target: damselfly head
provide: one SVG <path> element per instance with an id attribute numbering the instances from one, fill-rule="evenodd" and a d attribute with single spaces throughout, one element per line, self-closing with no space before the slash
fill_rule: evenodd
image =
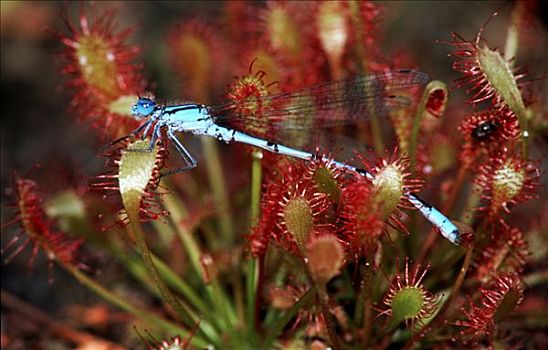
<path id="1" fill-rule="evenodd" d="M 133 105 L 132 110 L 132 112 L 133 116 L 138 117 L 145 117 L 150 115 L 154 110 L 156 106 L 156 103 L 152 99 L 143 97 L 140 97 L 137 102 L 137 103 Z"/>

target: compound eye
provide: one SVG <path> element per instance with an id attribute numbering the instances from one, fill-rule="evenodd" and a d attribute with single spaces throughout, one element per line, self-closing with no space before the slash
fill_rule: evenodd
<path id="1" fill-rule="evenodd" d="M 153 101 L 147 98 L 140 98 L 137 102 L 133 107 L 132 110 L 134 115 L 137 116 L 142 117 L 150 115 L 153 112 L 156 105 Z"/>

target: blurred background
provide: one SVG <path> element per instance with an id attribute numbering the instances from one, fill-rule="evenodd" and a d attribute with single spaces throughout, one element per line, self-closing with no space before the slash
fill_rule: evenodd
<path id="1" fill-rule="evenodd" d="M 63 86 L 67 78 L 60 73 L 63 64 L 58 55 L 65 47 L 44 28 L 49 28 L 56 32 L 67 32 L 60 16 L 62 9 L 67 9 L 73 24 L 77 25 L 82 4 L 61 2 L 1 1 L 1 73 L 0 90 L 2 105 L 1 132 L 1 183 L 3 204 L 7 201 L 6 193 L 10 193 L 12 171 L 33 178 L 41 176 L 40 169 L 32 169 L 37 164 L 48 164 L 49 176 L 62 176 L 74 179 L 84 176 L 93 176 L 100 172 L 102 161 L 98 156 L 98 148 L 109 140 L 99 140 L 88 126 L 77 121 L 67 110 L 71 95 Z M 404 53 L 433 79 L 439 79 L 448 83 L 460 75 L 451 69 L 451 59 L 446 56 L 453 48 L 439 43 L 435 40 L 450 40 L 450 33 L 455 32 L 472 41 L 483 23 L 496 11 L 501 13 L 487 25 L 484 37 L 491 47 L 504 47 L 510 14 L 514 3 L 510 1 L 391 1 L 384 3 L 381 46 L 386 55 Z M 102 8 L 115 7 L 120 11 L 116 17 L 118 28 L 134 27 L 136 31 L 129 40 L 143 49 L 138 58 L 143 64 L 145 78 L 151 82 L 153 91 L 163 98 L 179 98 L 179 83 L 168 62 L 166 37 L 172 27 L 191 18 L 203 19 L 208 22 L 218 22 L 223 17 L 223 2 L 128 1 L 96 2 L 100 14 Z M 48 284 L 47 262 L 40 256 L 32 272 L 27 273 L 26 258 L 18 258 L 9 265 L 2 265 L 2 288 L 53 315 L 65 313 L 68 299 L 93 301 L 95 297 L 70 279 L 66 280 L 59 269 L 53 269 L 54 284 Z M 538 1 L 536 19 L 530 23 L 530 37 L 524 37 L 520 44 L 518 64 L 528 67 L 532 77 L 546 76 L 547 69 L 546 1 Z M 466 97 L 460 89 L 450 99 L 450 105 L 461 103 Z M 2 208 L 2 223 L 9 219 L 9 212 Z M 244 75 L 247 71 L 234 71 L 233 75 Z M 59 173 L 50 173 L 52 168 L 59 169 Z"/>

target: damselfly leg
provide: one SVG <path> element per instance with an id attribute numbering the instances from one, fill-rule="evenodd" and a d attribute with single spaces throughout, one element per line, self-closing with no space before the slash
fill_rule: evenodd
<path id="1" fill-rule="evenodd" d="M 150 140 L 148 148 L 138 149 L 128 149 L 128 151 L 133 152 L 152 152 L 155 146 L 157 139 L 162 136 L 160 134 L 162 125 L 160 123 L 156 123 L 152 132 L 151 140 Z M 144 141 L 147 137 L 154 120 L 151 119 L 144 124 L 133 132 L 134 135 L 138 134 L 143 127 L 146 126 L 145 130 L 140 138 Z"/>
<path id="2" fill-rule="evenodd" d="M 191 169 L 197 166 L 197 162 L 190 154 L 177 138 L 171 129 L 168 129 L 167 132 L 168 136 L 175 146 L 178 152 L 181 156 L 186 165 L 166 172 L 161 174 L 162 178 L 163 177 L 183 172 Z"/>
<path id="3" fill-rule="evenodd" d="M 119 138 L 101 147 L 100 150 L 102 152 L 105 150 L 122 141 L 130 138 L 135 137 L 145 128 L 148 130 L 153 122 L 152 119 L 151 119 L 146 122 L 139 126 L 139 127 L 129 134 L 125 136 Z M 139 150 L 129 150 L 132 151 L 141 151 Z M 150 152 L 152 149 L 148 150 L 144 149 Z"/>

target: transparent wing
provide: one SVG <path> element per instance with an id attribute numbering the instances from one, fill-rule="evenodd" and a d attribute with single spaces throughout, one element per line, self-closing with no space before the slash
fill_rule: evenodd
<path id="1" fill-rule="evenodd" d="M 389 109 L 409 105 L 409 100 L 405 97 L 396 95 L 398 90 L 410 88 L 426 84 L 428 77 L 425 73 L 414 70 L 396 70 L 383 73 L 355 77 L 343 80 L 315 85 L 305 89 L 291 92 L 271 95 L 264 97 L 251 99 L 237 104 L 233 103 L 211 108 L 212 115 L 216 118 L 216 122 L 239 129 L 277 130 L 282 129 L 302 129 L 321 128 L 354 123 L 368 119 L 373 115 L 384 117 Z"/>

